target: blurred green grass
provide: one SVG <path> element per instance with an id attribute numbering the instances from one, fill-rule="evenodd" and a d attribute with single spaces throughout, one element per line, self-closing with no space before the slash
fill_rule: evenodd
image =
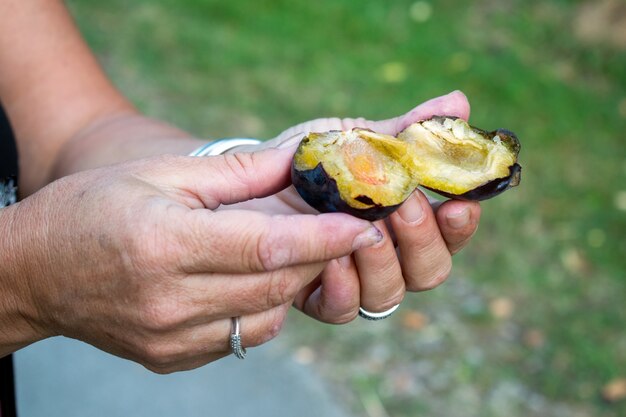
<path id="1" fill-rule="evenodd" d="M 204 137 L 250 136 L 269 138 L 295 123 L 323 116 L 362 116 L 376 120 L 401 114 L 425 99 L 461 88 L 472 102 L 472 123 L 488 130 L 503 126 L 516 132 L 522 141 L 521 163 L 524 169 L 521 187 L 485 204 L 481 227 L 469 248 L 455 258 L 455 276 L 439 290 L 406 298 L 402 314 L 382 325 L 355 323 L 345 327 L 326 326 L 295 317 L 287 336 L 295 345 L 310 347 L 331 372 L 331 376 L 359 409 L 375 394 L 383 410 L 392 410 L 394 415 L 439 415 L 422 395 L 402 397 L 383 387 L 391 369 L 408 367 L 431 356 L 438 365 L 448 357 L 457 358 L 475 350 L 487 358 L 479 366 L 463 360 L 453 362 L 448 390 L 428 390 L 445 397 L 452 387 L 469 386 L 476 395 L 487 398 L 504 381 L 514 380 L 531 391 L 517 395 L 526 399 L 533 393 L 554 404 L 583 405 L 581 415 L 617 416 L 626 414 L 626 401 L 611 403 L 601 399 L 601 390 L 610 380 L 626 376 L 626 238 L 626 53 L 623 45 L 586 34 L 582 27 L 598 7 L 615 2 L 487 0 L 397 1 L 350 0 L 286 1 L 147 0 L 95 2 L 72 0 L 68 1 L 87 39 L 116 83 L 145 113 L 168 120 Z M 458 322 L 455 332 L 470 335 L 461 341 L 450 334 L 438 353 L 421 356 L 411 335 L 446 328 L 437 316 L 453 311 Z M 623 4 L 610 16 L 595 24 L 607 33 L 617 33 L 626 22 Z M 378 349 L 393 349 L 387 361 L 369 371 L 348 364 L 376 363 L 375 354 L 362 349 L 375 339 Z M 411 329 L 410 312 L 425 314 L 429 323 L 422 329 Z M 490 408 L 479 402 L 472 407 L 477 415 L 503 415 L 500 408 Z M 503 300 L 512 312 L 499 318 L 492 306 Z M 533 415 L 527 404 L 506 415 Z"/>

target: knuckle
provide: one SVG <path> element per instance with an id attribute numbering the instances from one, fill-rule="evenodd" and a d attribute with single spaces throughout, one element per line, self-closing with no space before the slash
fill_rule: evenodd
<path id="1" fill-rule="evenodd" d="M 161 375 L 166 375 L 175 372 L 176 369 L 173 368 L 168 366 L 159 366 L 148 363 L 143 363 L 142 365 L 147 369 L 152 372 Z"/>
<path id="2" fill-rule="evenodd" d="M 154 372 L 159 373 L 164 373 L 172 364 L 173 353 L 171 347 L 157 340 L 144 343 L 141 354 L 142 364 Z"/>
<path id="3" fill-rule="evenodd" d="M 255 347 L 263 344 L 275 338 L 279 334 L 283 327 L 287 310 L 284 308 L 276 308 L 276 309 L 265 312 L 265 317 L 261 318 L 257 325 L 247 331 L 244 327 L 242 330 L 243 345 L 246 347 Z"/>
<path id="4" fill-rule="evenodd" d="M 350 288 L 345 287 L 334 292 L 332 300 L 326 297 L 320 297 L 319 302 L 313 305 L 313 310 L 311 315 L 319 321 L 331 324 L 343 324 L 353 321 L 358 315 L 359 305 L 360 301 L 358 295 L 355 298 L 354 293 Z"/>
<path id="5" fill-rule="evenodd" d="M 402 287 L 402 289 L 398 291 L 392 296 L 385 301 L 385 302 L 381 304 L 379 308 L 383 311 L 387 310 L 399 304 L 403 301 L 405 293 L 405 287 Z"/>
<path id="6" fill-rule="evenodd" d="M 282 311 L 276 313 L 267 330 L 265 339 L 264 343 L 273 339 L 279 335 L 283 328 L 286 317 L 286 312 Z"/>
<path id="7" fill-rule="evenodd" d="M 405 287 L 403 286 L 401 290 L 397 290 L 393 295 L 387 297 L 384 301 L 372 303 L 371 301 L 368 303 L 364 303 L 363 308 L 369 311 L 377 313 L 386 311 L 398 305 L 403 301 L 405 293 Z"/>
<path id="8" fill-rule="evenodd" d="M 123 251 L 118 255 L 126 266 L 134 271 L 141 271 L 144 273 L 159 271 L 163 269 L 169 269 L 173 259 L 177 259 L 177 254 L 181 252 L 180 249 L 174 246 L 175 242 L 171 239 L 165 239 L 163 228 L 151 221 L 146 221 L 146 218 L 138 218 L 134 215 L 122 229 L 129 232 L 124 232 L 125 239 Z M 137 214 L 145 212 L 142 210 L 136 210 Z"/>
<path id="9" fill-rule="evenodd" d="M 260 238 L 256 246 L 256 256 L 259 262 L 260 268 L 264 271 L 272 271 L 278 267 L 277 262 L 277 254 L 271 243 L 268 243 L 268 238 Z"/>
<path id="10" fill-rule="evenodd" d="M 277 309 L 268 313 L 269 316 L 266 322 L 258 330 L 258 332 L 253 335 L 248 345 L 248 346 L 253 347 L 261 345 L 270 341 L 278 336 L 283 328 L 286 317 L 286 309 Z"/>
<path id="11" fill-rule="evenodd" d="M 261 234 L 256 243 L 256 257 L 258 260 L 261 268 L 265 271 L 273 271 L 287 265 L 292 261 L 294 254 L 294 250 L 293 245 L 287 244 L 284 239 L 274 232 L 272 227 L 268 227 L 265 232 Z"/>
<path id="12" fill-rule="evenodd" d="M 276 306 L 289 303 L 294 299 L 300 289 L 298 282 L 288 271 L 280 270 L 272 274 L 266 290 L 267 294 L 266 298 L 268 306 Z"/>
<path id="13" fill-rule="evenodd" d="M 251 182 L 249 181 L 254 181 L 257 176 L 254 171 L 255 163 L 255 153 L 244 153 L 236 152 L 234 153 L 229 153 L 222 155 L 223 160 L 226 167 L 228 180 L 232 184 L 233 180 L 242 186 Z M 254 183 L 250 189 L 254 189 Z"/>
<path id="14" fill-rule="evenodd" d="M 224 161 L 229 170 L 234 174 L 239 177 L 243 177 L 245 173 L 249 171 L 251 161 L 250 154 L 240 153 L 228 153 L 222 155 Z"/>
<path id="15" fill-rule="evenodd" d="M 452 270 L 452 265 L 451 258 L 447 257 L 445 261 L 443 261 L 432 275 L 432 276 L 428 281 L 422 282 L 417 282 L 417 285 L 412 286 L 411 291 L 425 291 L 434 289 L 440 285 L 449 277 Z"/>
<path id="16" fill-rule="evenodd" d="M 358 315 L 358 308 L 352 309 L 343 313 L 337 314 L 326 314 L 326 312 L 321 311 L 317 318 L 319 320 L 326 323 L 331 324 L 341 325 L 342 324 L 346 324 L 353 321 Z"/>
<path id="17" fill-rule="evenodd" d="M 180 325 L 183 320 L 180 312 L 185 310 L 180 306 L 178 302 L 173 300 L 169 297 L 156 297 L 158 298 L 148 300 L 140 311 L 140 318 L 144 326 L 149 330 L 156 332 L 164 332 L 175 328 Z"/>
<path id="18" fill-rule="evenodd" d="M 450 250 L 451 255 L 454 255 L 460 252 L 469 242 L 471 238 L 471 236 L 469 236 L 451 245 Z"/>

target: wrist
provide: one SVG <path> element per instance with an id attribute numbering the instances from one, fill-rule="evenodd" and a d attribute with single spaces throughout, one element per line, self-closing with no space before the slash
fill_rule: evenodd
<path id="1" fill-rule="evenodd" d="M 160 121 L 135 113 L 124 113 L 111 116 L 95 121 L 78 132 L 69 140 L 60 151 L 53 169 L 50 181 L 77 172 L 132 160 L 145 158 L 165 154 L 173 154 L 186 155 L 204 142 L 177 128 Z"/>
<path id="2" fill-rule="evenodd" d="M 11 353 L 30 344 L 48 337 L 40 320 L 37 307 L 32 295 L 36 290 L 27 260 L 30 256 L 24 249 L 23 235 L 29 233 L 18 221 L 18 212 L 21 208 L 21 203 L 0 209 L 0 295 L 0 357 Z"/>

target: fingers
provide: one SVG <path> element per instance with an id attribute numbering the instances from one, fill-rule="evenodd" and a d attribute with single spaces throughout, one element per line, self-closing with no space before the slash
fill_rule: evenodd
<path id="1" fill-rule="evenodd" d="M 314 281 L 299 293 L 294 302 L 295 306 L 306 314 L 323 322 L 338 324 L 347 323 L 356 317 L 360 303 L 360 287 L 359 276 L 352 256 L 345 256 L 328 263 L 321 274 L 320 279 Z"/>
<path id="2" fill-rule="evenodd" d="M 321 275 L 321 280 L 313 282 L 296 297 L 295 305 L 305 313 L 321 321 L 338 324 L 349 322 L 357 316 L 360 307 L 373 312 L 385 311 L 402 301 L 405 291 L 405 283 L 393 242 L 383 221 L 379 221 L 375 224 L 383 233 L 384 239 L 376 245 L 356 251 L 351 257 L 346 257 L 329 262 Z"/>
<path id="3" fill-rule="evenodd" d="M 142 342 L 143 347 L 139 358 L 133 358 L 152 371 L 163 374 L 178 371 L 193 369 L 231 354 L 230 339 L 232 328 L 231 317 L 196 326 L 179 328 L 166 334 L 151 338 L 148 342 Z M 240 331 L 242 347 L 246 348 L 258 346 L 271 340 L 279 334 L 283 326 L 290 304 L 285 304 L 266 311 L 250 315 L 240 316 Z"/>
<path id="4" fill-rule="evenodd" d="M 378 223 L 374 224 L 384 232 L 384 240 L 374 246 L 357 251 L 350 257 L 330 262 L 321 274 L 321 280 L 312 281 L 296 298 L 295 305 L 305 313 L 321 321 L 336 324 L 348 322 L 356 316 L 359 306 L 373 312 L 384 311 L 401 301 L 405 288 L 413 291 L 429 289 L 439 284 L 447 277 L 451 263 L 450 255 L 461 249 L 469 240 L 475 231 L 480 215 L 479 203 L 452 200 L 435 204 L 419 193 L 401 209 L 397 216 L 387 219 L 388 223 L 398 230 L 400 250 L 402 254 L 402 269 L 398 267 L 397 255 L 393 248 L 391 233 L 394 229 L 389 229 Z M 434 206 L 435 214 L 429 209 Z"/>
<path id="5" fill-rule="evenodd" d="M 348 130 L 354 127 L 359 127 L 368 128 L 380 133 L 395 135 L 403 130 L 411 124 L 423 120 L 428 119 L 436 115 L 455 116 L 467 120 L 470 113 L 470 106 L 466 96 L 461 91 L 455 91 L 446 95 L 434 98 L 423 103 L 401 116 L 390 119 L 379 121 L 369 121 L 361 118 L 357 119 L 339 119 L 342 130 Z"/>
<path id="6" fill-rule="evenodd" d="M 203 158 L 163 156 L 164 162 L 155 165 L 155 169 L 143 171 L 139 174 L 149 182 L 156 183 L 161 189 L 170 190 L 170 194 L 183 203 L 188 203 L 190 199 L 185 197 L 193 196 L 196 201 L 200 199 L 206 208 L 214 209 L 223 204 L 229 204 L 274 194 L 290 185 L 290 166 L 296 147 L 296 142 L 288 141 L 276 148 L 271 148 L 249 153 L 238 152 Z M 196 205 L 186 204 L 195 209 Z"/>
<path id="7" fill-rule="evenodd" d="M 435 115 L 446 116 L 455 116 L 468 121 L 470 113 L 470 106 L 466 96 L 462 92 L 457 90 L 449 94 L 432 99 L 419 105 L 404 115 L 392 120 L 395 122 L 395 133 L 403 130 L 411 124 L 423 120 L 428 119 Z"/>
<path id="8" fill-rule="evenodd" d="M 303 132 L 299 131 L 294 131 L 294 133 L 288 136 L 284 134 L 282 134 L 278 137 L 268 140 L 256 145 L 243 145 L 232 148 L 225 152 L 225 154 L 247 152 L 258 152 L 261 150 L 280 147 L 281 148 L 290 148 L 299 144 L 303 137 L 305 136 Z"/>
<path id="9" fill-rule="evenodd" d="M 186 318 L 186 325 L 235 316 L 252 314 L 271 309 L 284 304 L 290 304 L 302 290 L 322 272 L 327 263 L 317 263 L 290 267 L 271 272 L 252 274 L 224 275 L 210 274 L 201 274 L 189 276 L 183 280 L 184 291 L 188 306 L 187 310 L 190 318 Z M 218 292 L 214 289 L 225 289 Z M 182 323 L 174 323 L 174 327 Z"/>
<path id="10" fill-rule="evenodd" d="M 182 247 L 179 255 L 181 267 L 186 273 L 210 272 L 237 273 L 273 271 L 287 266 L 320 262 L 345 256 L 357 249 L 373 245 L 382 239 L 381 232 L 368 222 L 345 214 L 337 213 L 314 215 L 281 215 L 271 216 L 257 212 L 237 210 L 220 211 L 214 213 L 204 210 L 192 210 L 182 224 L 186 227 L 181 230 L 177 229 Z"/>
<path id="11" fill-rule="evenodd" d="M 442 235 L 451 254 L 459 252 L 469 241 L 477 229 L 481 213 L 481 209 L 478 202 L 470 202 L 454 200 L 450 200 L 443 203 L 436 208 L 436 218 Z"/>
<path id="12" fill-rule="evenodd" d="M 203 176 L 205 180 L 198 184 L 197 194 L 205 201 L 205 205 L 210 208 L 215 208 L 221 204 L 227 204 L 249 200 L 256 197 L 263 197 L 277 192 L 289 185 L 291 160 L 295 149 L 270 149 L 258 152 L 248 153 L 235 153 L 222 155 L 211 158 L 203 158 L 208 170 Z"/>
<path id="13" fill-rule="evenodd" d="M 441 234 L 434 214 L 426 197 L 421 191 L 416 190 L 398 210 L 390 216 L 390 221 L 397 237 L 400 254 L 400 260 L 407 290 L 412 291 L 420 291 L 434 288 L 446 279 L 451 269 L 451 255 Z"/>
<path id="14" fill-rule="evenodd" d="M 379 312 L 387 310 L 395 305 L 400 303 L 405 293 L 405 283 L 394 245 L 385 225 L 384 221 L 379 221 L 375 223 L 378 229 L 383 231 L 384 239 L 376 245 L 356 251 L 353 256 L 359 273 L 361 285 L 360 290 L 360 306 L 371 312 Z"/>
<path id="15" fill-rule="evenodd" d="M 368 128 L 380 133 L 394 135 L 403 130 L 412 123 L 429 118 L 436 115 L 456 116 L 468 120 L 470 112 L 470 107 L 466 97 L 461 91 L 455 91 L 446 95 L 434 98 L 419 105 L 402 116 L 380 121 L 372 121 L 362 118 L 321 118 L 305 122 L 292 127 L 281 133 L 272 143 L 279 143 L 284 140 L 295 135 L 300 138 L 308 133 L 332 130 L 349 130 L 355 127 Z"/>
<path id="16" fill-rule="evenodd" d="M 470 106 L 466 96 L 460 91 L 453 91 L 452 93 L 442 96 L 434 98 L 423 103 L 401 116 L 390 119 L 377 121 L 371 121 L 360 118 L 356 119 L 328 119 L 335 129 L 349 130 L 355 127 L 359 127 L 371 129 L 376 132 L 391 135 L 395 135 L 407 128 L 412 123 L 431 118 L 433 116 L 455 116 L 466 120 L 469 118 Z"/>

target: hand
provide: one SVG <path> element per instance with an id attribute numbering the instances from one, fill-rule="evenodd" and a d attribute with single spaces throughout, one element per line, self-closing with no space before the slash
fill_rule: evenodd
<path id="1" fill-rule="evenodd" d="M 313 317 L 325 322 L 342 323 L 352 320 L 357 315 L 359 306 L 373 312 L 384 311 L 401 302 L 406 291 L 421 291 L 433 288 L 440 284 L 448 277 L 452 265 L 451 256 L 463 248 L 476 230 L 480 215 L 480 205 L 475 202 L 429 200 L 421 191 L 417 191 L 393 214 L 385 221 L 375 222 L 376 227 L 384 233 L 384 239 L 376 246 L 360 250 L 351 255 L 331 261 L 320 275 L 297 295 L 295 302 L 296 307 Z M 460 92 L 453 93 L 425 102 L 402 116 L 387 120 L 374 122 L 363 119 L 318 119 L 292 127 L 264 145 L 271 146 L 288 141 L 297 142 L 310 131 L 347 130 L 357 127 L 369 128 L 377 132 L 395 135 L 412 123 L 436 115 L 456 116 L 467 120 L 469 116 L 469 105 L 465 96 Z M 270 213 L 315 213 L 302 199 L 292 186 L 275 196 L 246 202 L 241 206 Z"/>
<path id="2" fill-rule="evenodd" d="M 344 214 L 306 215 L 272 215 L 241 210 L 215 212 L 218 206 L 276 193 L 289 184 L 290 163 L 295 147 L 253 153 L 204 158 L 165 156 L 79 173 L 54 182 L 30 197 L 0 213 L 0 227 L 9 223 L 16 232 L 6 253 L 16 254 L 11 261 L 13 285 L 7 285 L 6 274 L 0 274 L 0 288 L 6 300 L 19 300 L 19 317 L 25 318 L 36 334 L 28 342 L 58 334 L 79 339 L 116 355 L 134 360 L 159 373 L 194 368 L 229 354 L 230 317 L 241 316 L 242 346 L 257 346 L 278 334 L 287 310 L 297 294 L 319 274 L 329 260 L 345 256 L 355 250 L 382 240 L 382 234 L 368 222 Z"/>

